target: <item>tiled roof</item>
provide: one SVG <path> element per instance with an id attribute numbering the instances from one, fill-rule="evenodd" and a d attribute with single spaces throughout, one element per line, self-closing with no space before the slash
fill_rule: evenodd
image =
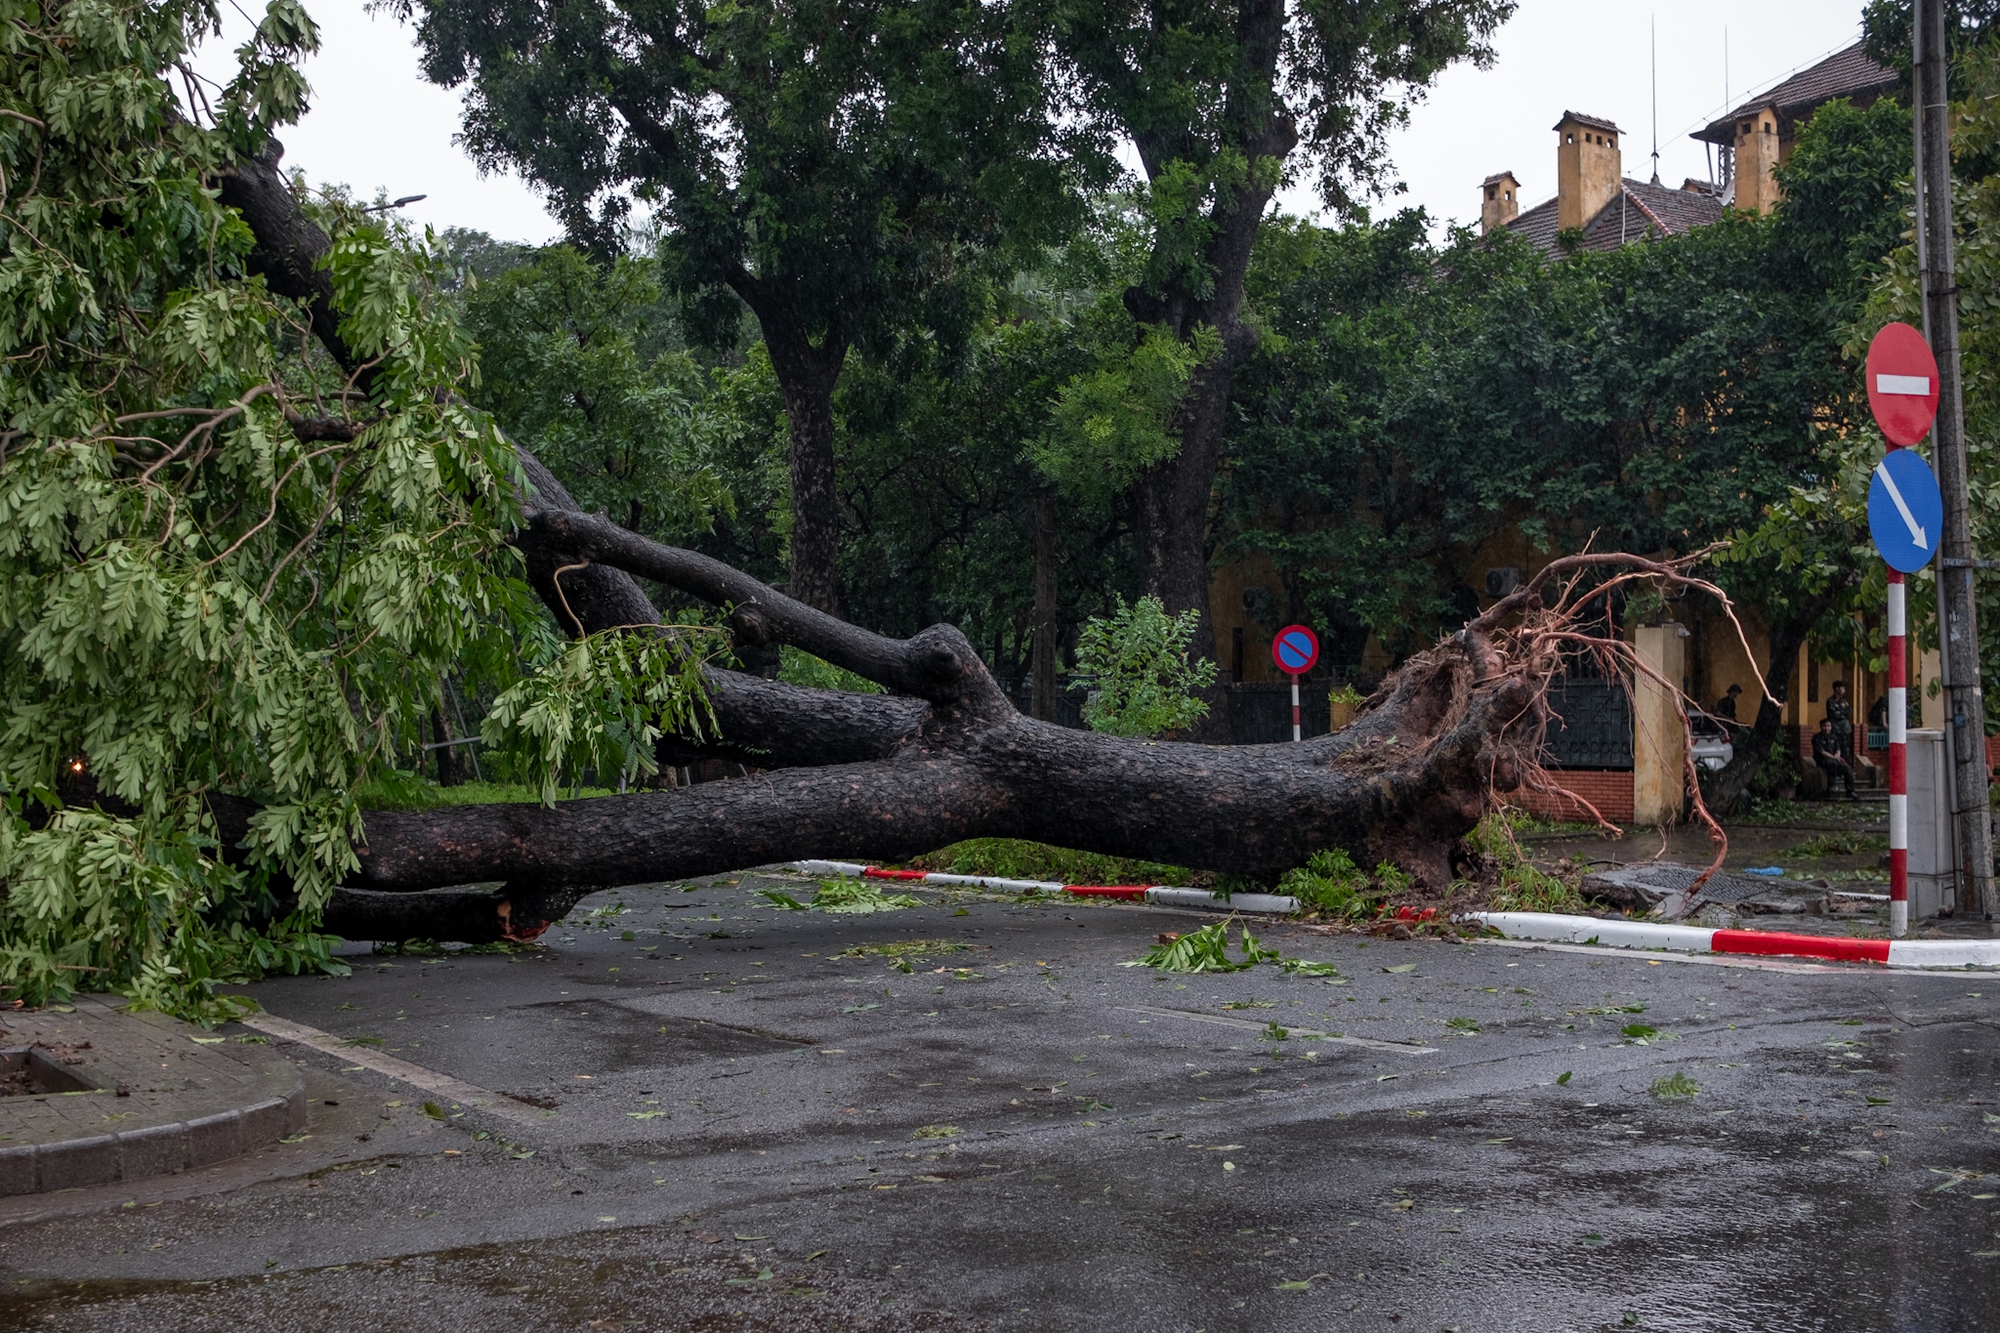
<path id="1" fill-rule="evenodd" d="M 1481 189 L 1509 179 L 1516 179 L 1510 169 L 1489 176 L 1481 182 Z"/>
<path id="2" fill-rule="evenodd" d="M 1572 121 L 1609 132 L 1620 134 L 1624 133 L 1616 124 L 1606 119 L 1566 110 L 1562 119 L 1551 129 L 1559 129 L 1562 124 Z"/>
<path id="3" fill-rule="evenodd" d="M 1868 57 L 1864 44 L 1859 42 L 1788 78 L 1766 92 L 1745 101 L 1726 116 L 1715 121 L 1689 137 L 1721 145 L 1733 145 L 1736 119 L 1766 107 L 1775 106 L 1781 114 L 1795 115 L 1835 98 L 1879 95 L 1898 86 L 1897 74 Z"/>
<path id="4" fill-rule="evenodd" d="M 1719 220 L 1726 206 L 1716 194 L 1673 188 L 1625 178 L 1623 194 L 1612 199 L 1584 226 L 1581 249 L 1610 250 L 1626 243 L 1663 235 L 1679 235 Z M 1505 225 L 1508 230 L 1551 256 L 1558 252 L 1557 200 L 1551 199 L 1521 213 Z"/>
<path id="5" fill-rule="evenodd" d="M 1548 254 L 1555 254 L 1558 228 L 1557 199 L 1551 198 L 1543 203 L 1520 213 L 1505 224 L 1507 230 Z"/>
<path id="6" fill-rule="evenodd" d="M 1625 178 L 1623 199 L 1614 196 L 1584 228 L 1583 248 L 1601 250 L 1615 249 L 1619 244 L 1660 235 L 1680 235 L 1719 220 L 1726 206 L 1715 196 Z"/>

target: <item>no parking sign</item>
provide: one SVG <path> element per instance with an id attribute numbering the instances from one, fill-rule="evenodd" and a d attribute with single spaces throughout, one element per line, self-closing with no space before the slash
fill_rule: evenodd
<path id="1" fill-rule="evenodd" d="M 1272 642 L 1272 657 L 1280 670 L 1295 676 L 1308 672 L 1316 662 L 1320 651 L 1318 640 L 1312 630 L 1302 625 L 1295 624 L 1278 631 Z"/>
<path id="2" fill-rule="evenodd" d="M 1294 624 L 1281 629 L 1273 639 L 1272 656 L 1278 668 L 1291 676 L 1292 687 L 1293 741 L 1301 741 L 1301 719 L 1298 677 L 1312 668 L 1319 655 L 1319 643 L 1313 631 L 1302 625 Z"/>

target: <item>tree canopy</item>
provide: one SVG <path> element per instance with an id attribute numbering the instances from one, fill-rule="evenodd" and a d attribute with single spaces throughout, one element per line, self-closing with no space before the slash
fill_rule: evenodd
<path id="1" fill-rule="evenodd" d="M 0 57 L 0 163 L 7 191 L 0 236 L 0 640 L 0 986 L 35 1001 L 86 984 L 188 1012 L 213 1011 L 212 983 L 273 968 L 336 967 L 317 925 L 332 889 L 358 866 L 355 844 L 368 791 L 406 770 L 448 674 L 496 693 L 491 739 L 516 746 L 531 777 L 648 762 L 657 726 L 689 723 L 693 659 L 643 643 L 562 645 L 530 594 L 507 536 L 519 524 L 520 462 L 486 415 L 463 403 L 474 351 L 440 291 L 437 247 L 336 199 L 291 198 L 331 234 L 315 270 L 338 311 L 337 327 L 250 273 L 262 242 L 217 192 L 304 103 L 294 62 L 316 45 L 313 24 L 291 0 L 273 0 L 221 94 L 188 107 L 174 95 L 181 62 L 218 25 L 215 7 L 197 0 L 109 9 L 81 4 L 11 7 Z M 249 812 L 246 826 L 224 838 L 218 800 Z"/>
<path id="2" fill-rule="evenodd" d="M 622 249 L 637 207 L 657 244 L 665 284 L 679 295 L 695 337 L 733 336 L 741 301 L 758 317 L 792 430 L 791 570 L 793 590 L 816 606 L 838 607 L 839 525 L 830 398 L 850 348 L 881 352 L 921 330 L 954 339 L 977 317 L 987 272 L 1059 233 L 1073 212 L 1079 166 L 1102 158 L 1095 141 L 1067 129 L 1058 116 L 1031 5 L 938 0 L 892 6 L 857 0 L 769 5 L 515 3 L 511 0 L 410 0 L 428 78 L 467 89 L 466 143 L 483 164 L 516 167 L 545 190 L 572 238 L 606 257 Z"/>

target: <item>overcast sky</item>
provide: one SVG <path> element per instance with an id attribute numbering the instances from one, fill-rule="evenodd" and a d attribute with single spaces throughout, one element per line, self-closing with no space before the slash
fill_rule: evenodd
<path id="1" fill-rule="evenodd" d="M 1652 128 L 1649 22 L 1657 15 L 1660 177 L 1668 185 L 1709 172 L 1701 146 L 1686 133 L 1726 110 L 1724 48 L 1727 31 L 1729 98 L 1733 102 L 1858 39 L 1859 0 L 1769 0 L 1750 6 L 1717 0 L 1680 0 L 1658 7 L 1621 0 L 1522 0 L 1517 15 L 1497 36 L 1498 60 L 1488 71 L 1465 67 L 1448 71 L 1391 146 L 1395 171 L 1408 190 L 1385 205 L 1421 204 L 1433 217 L 1477 221 L 1477 185 L 1487 174 L 1511 168 L 1522 182 L 1524 207 L 1554 194 L 1555 121 L 1567 109 L 1613 120 L 1624 130 L 1626 174 L 1649 177 Z M 303 167 L 315 183 L 345 183 L 361 194 L 429 195 L 406 212 L 417 223 L 476 227 L 503 239 L 544 243 L 559 233 L 534 191 L 509 174 L 482 178 L 453 140 L 459 128 L 459 98 L 420 79 L 409 30 L 387 15 L 369 15 L 360 0 L 306 0 L 323 33 L 323 50 L 304 67 L 314 91 L 312 112 L 284 134 L 287 164 Z M 1310 212 L 1313 198 L 1301 189 L 1280 200 L 1289 211 Z"/>

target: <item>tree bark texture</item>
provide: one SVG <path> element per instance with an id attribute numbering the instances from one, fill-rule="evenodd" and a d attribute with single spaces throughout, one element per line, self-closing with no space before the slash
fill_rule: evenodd
<path id="1" fill-rule="evenodd" d="M 841 592 L 838 564 L 840 516 L 831 397 L 848 349 L 841 343 L 814 345 L 791 303 L 767 285 L 747 278 L 735 286 L 757 316 L 784 400 L 788 420 L 792 515 L 789 593 L 806 604 L 835 615 L 840 614 Z"/>
<path id="2" fill-rule="evenodd" d="M 1053 487 L 1040 486 L 1033 495 L 1034 616 L 1031 669 L 1033 680 L 1030 714 L 1039 721 L 1054 722 L 1057 717 L 1058 693 L 1057 671 L 1058 605 L 1057 570 L 1058 541 L 1056 499 Z"/>

